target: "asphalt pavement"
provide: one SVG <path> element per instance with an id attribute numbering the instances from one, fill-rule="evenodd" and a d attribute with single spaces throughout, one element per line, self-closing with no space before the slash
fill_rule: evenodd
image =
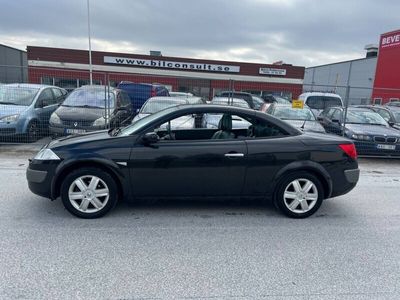
<path id="1" fill-rule="evenodd" d="M 30 153 L 4 151 L 0 151 L 0 299 L 400 299 L 400 160 L 360 159 L 361 178 L 357 187 L 347 195 L 326 201 L 314 216 L 303 220 L 293 220 L 280 215 L 273 207 L 256 203 L 176 202 L 141 203 L 133 205 L 121 204 L 106 217 L 94 220 L 84 220 L 71 216 L 63 207 L 61 201 L 51 201 L 32 194 L 28 189 L 24 174 Z"/>

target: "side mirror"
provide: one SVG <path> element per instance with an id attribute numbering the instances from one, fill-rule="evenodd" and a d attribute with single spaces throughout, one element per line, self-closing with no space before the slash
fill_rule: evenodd
<path id="1" fill-rule="evenodd" d="M 160 138 L 159 137 L 157 133 L 153 132 L 148 132 L 150 133 L 146 133 L 142 138 L 143 143 L 147 145 L 153 144 L 158 142 Z"/>
<path id="2" fill-rule="evenodd" d="M 319 116 L 317 118 L 318 121 L 323 121 L 323 117 Z"/>
<path id="3" fill-rule="evenodd" d="M 335 123 L 340 124 L 340 120 L 336 119 L 332 119 L 332 122 Z"/>
<path id="4" fill-rule="evenodd" d="M 43 100 L 40 104 L 39 102 L 39 107 L 42 108 L 43 108 L 49 105 L 48 101 L 47 100 Z"/>
<path id="5" fill-rule="evenodd" d="M 396 123 L 391 121 L 387 123 L 389 124 L 389 126 L 393 127 L 395 124 Z"/>

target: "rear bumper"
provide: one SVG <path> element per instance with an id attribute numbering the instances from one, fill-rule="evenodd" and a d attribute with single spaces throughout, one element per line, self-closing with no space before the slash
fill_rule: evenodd
<path id="1" fill-rule="evenodd" d="M 360 174 L 360 170 L 357 168 L 355 169 L 351 169 L 343 170 L 341 174 L 337 174 L 337 175 L 333 177 L 333 187 L 331 197 L 335 197 L 338 196 L 343 195 L 349 192 L 357 185 L 359 178 Z"/>

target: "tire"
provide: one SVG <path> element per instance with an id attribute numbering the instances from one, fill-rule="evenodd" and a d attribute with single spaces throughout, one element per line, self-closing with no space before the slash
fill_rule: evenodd
<path id="1" fill-rule="evenodd" d="M 61 185 L 61 197 L 64 207 L 72 214 L 78 217 L 88 219 L 98 218 L 104 216 L 113 208 L 114 208 L 118 200 L 118 189 L 115 181 L 110 174 L 98 168 L 90 167 L 84 167 L 68 174 L 63 181 Z"/>
<path id="2" fill-rule="evenodd" d="M 324 192 L 323 186 L 316 176 L 305 171 L 298 171 L 300 172 L 291 173 L 284 176 L 277 186 L 275 196 L 275 206 L 285 215 L 292 218 L 306 218 L 314 214 L 322 204 Z"/>
<path id="3" fill-rule="evenodd" d="M 26 135 L 27 133 L 27 141 L 30 142 L 34 142 L 38 140 L 40 136 L 40 130 L 39 123 L 36 121 L 32 121 L 29 124 L 28 123 Z"/>

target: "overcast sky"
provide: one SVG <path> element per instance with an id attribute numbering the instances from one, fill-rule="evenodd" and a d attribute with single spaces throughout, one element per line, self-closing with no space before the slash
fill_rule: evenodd
<path id="1" fill-rule="evenodd" d="M 364 45 L 372 43 L 379 43 L 379 34 L 400 28 L 400 0 L 382 0 L 378 1 L 364 0 L 179 0 L 116 0 L 110 1 L 90 0 L 92 48 L 96 50 L 146 54 L 151 50 L 160 50 L 164 56 L 172 56 L 269 63 L 280 60 L 296 65 L 311 66 L 361 57 L 365 55 Z M 0 0 L 0 43 L 24 50 L 28 45 L 87 49 L 87 0 L 54 0 L 18 1 Z"/>

